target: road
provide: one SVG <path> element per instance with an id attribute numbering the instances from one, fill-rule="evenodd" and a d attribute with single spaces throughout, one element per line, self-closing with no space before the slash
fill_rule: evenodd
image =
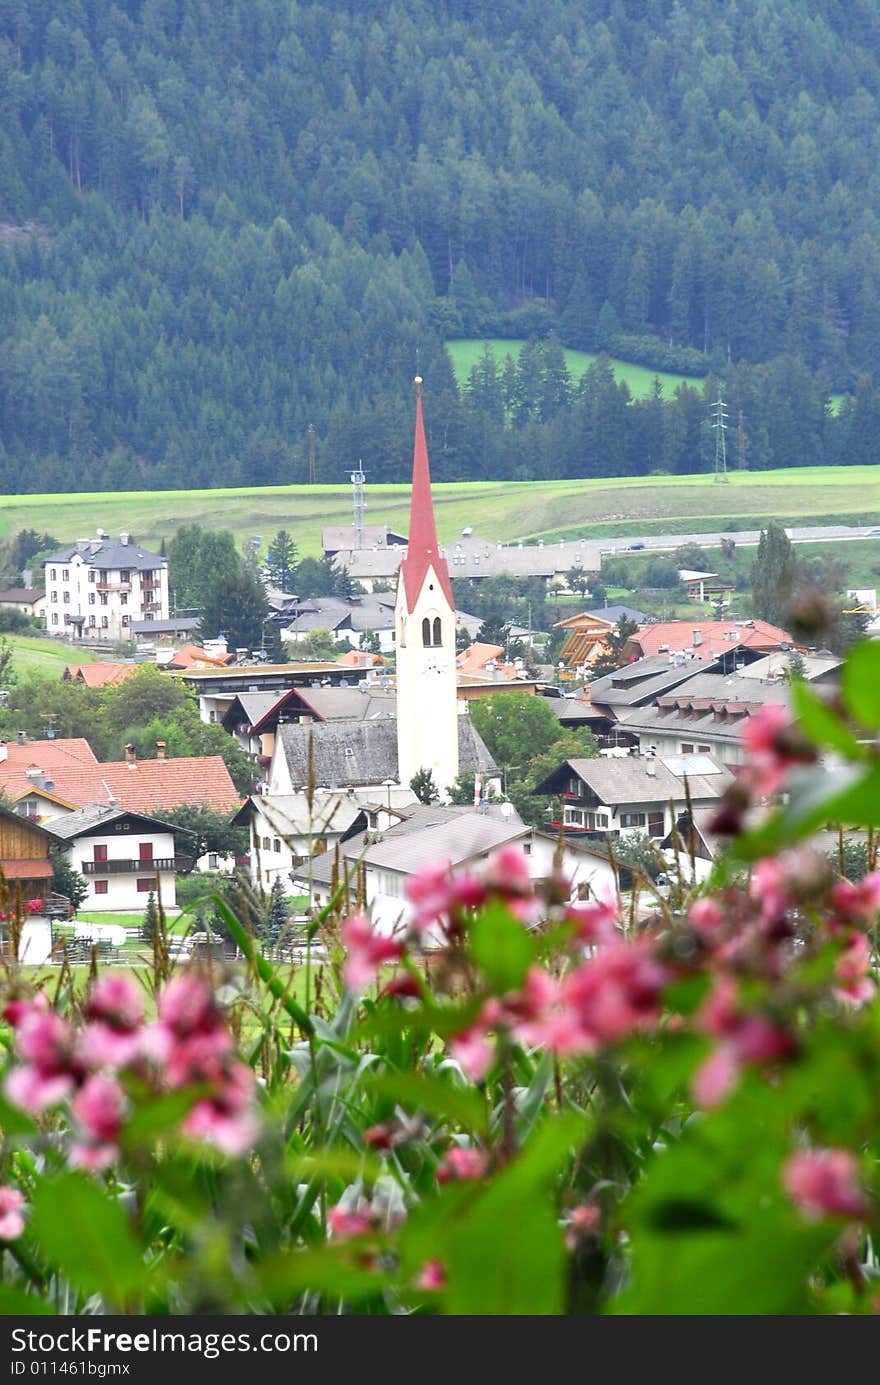
<path id="1" fill-rule="evenodd" d="M 632 549 L 633 545 L 638 545 L 645 550 L 664 552 L 692 543 L 705 548 L 720 547 L 722 539 L 734 541 L 738 547 L 758 546 L 761 530 L 726 532 L 635 536 L 593 541 L 601 554 L 622 554 Z M 880 527 L 875 525 L 867 526 L 831 525 L 827 526 L 787 527 L 786 531 L 793 544 L 835 541 L 847 541 L 876 537 L 880 544 Z"/>

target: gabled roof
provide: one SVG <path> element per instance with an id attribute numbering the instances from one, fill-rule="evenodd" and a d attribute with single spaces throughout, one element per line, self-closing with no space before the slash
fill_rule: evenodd
<path id="1" fill-rule="evenodd" d="M 672 652 L 693 650 L 700 653 L 701 657 L 718 657 L 737 647 L 767 652 L 777 649 L 786 644 L 791 646 L 795 643 L 789 633 L 762 620 L 738 623 L 724 619 L 724 621 L 680 621 L 660 622 L 644 627 L 630 637 L 626 646 L 647 656 L 659 654 L 663 648 Z"/>
<path id="2" fill-rule="evenodd" d="M 45 599 L 45 591 L 38 588 L 11 588 L 0 591 L 0 604 L 16 605 L 21 604 L 30 604 Z"/>
<path id="3" fill-rule="evenodd" d="M 512 679 L 516 677 L 516 666 L 503 661 L 504 647 L 480 642 L 474 642 L 456 657 L 456 668 L 461 675 L 485 676 L 489 664 L 494 663 L 496 668 Z"/>
<path id="4" fill-rule="evenodd" d="M 105 804 L 93 804 L 80 808 L 66 816 L 53 821 L 52 831 L 58 836 L 68 841 L 104 828 L 122 819 L 130 818 L 147 832 L 159 829 L 169 832 L 181 830 L 164 821 L 120 807 L 115 808 Z"/>
<path id="5" fill-rule="evenodd" d="M 221 755 L 144 760 L 98 763 L 92 755 L 91 761 L 69 759 L 46 764 L 42 759 L 35 762 L 53 785 L 52 793 L 77 806 L 104 804 L 146 813 L 185 805 L 205 805 L 224 814 L 238 807 L 241 800 Z M 35 787 L 25 774 L 26 766 L 0 762 L 0 788 L 11 794 Z M 42 744 L 51 747 L 58 743 L 49 741 Z M 28 747 L 32 752 L 39 743 L 33 743 Z"/>
<path id="6" fill-rule="evenodd" d="M 281 747 L 294 788 L 305 787 L 309 776 L 309 747 L 311 742 L 314 783 L 322 788 L 343 788 L 348 786 L 383 785 L 387 779 L 398 783 L 397 717 L 363 721 L 341 720 L 304 724 L 284 724 L 279 727 L 276 754 Z M 461 773 L 472 772 L 497 773 L 497 767 L 469 717 L 458 716 L 459 768 Z"/>
<path id="7" fill-rule="evenodd" d="M 568 759 L 536 787 L 535 793 L 554 792 L 548 785 L 559 777 L 561 771 L 568 771 L 587 785 L 600 802 L 609 805 L 636 803 L 662 802 L 684 798 L 686 779 L 693 801 L 719 798 L 733 778 L 731 772 L 707 756 L 694 756 L 693 773 L 689 765 L 682 773 L 675 773 L 669 766 L 669 756 L 662 759 L 631 756 L 620 758 Z M 675 757 L 674 764 L 679 768 L 688 757 Z"/>
<path id="8" fill-rule="evenodd" d="M 218 668 L 223 668 L 233 661 L 234 654 L 230 652 L 215 656 L 210 655 L 202 648 L 193 644 L 187 644 L 180 648 L 166 665 L 167 669 Z"/>
<path id="9" fill-rule="evenodd" d="M 99 661 L 83 664 L 67 664 L 62 678 L 69 681 L 82 681 L 87 687 L 98 688 L 116 684 L 137 672 L 139 666 L 133 663 L 104 661 Z"/>
<path id="10" fill-rule="evenodd" d="M 287 795 L 255 795 L 247 800 L 233 820 L 236 825 L 246 825 L 254 814 L 260 814 L 280 837 L 322 836 L 328 832 L 344 834 L 362 819 L 361 826 L 365 826 L 367 821 L 364 807 L 357 799 L 345 793 L 316 789 L 310 804 L 308 795 L 304 792 Z"/>
<path id="11" fill-rule="evenodd" d="M 167 559 L 143 549 L 132 542 L 124 543 L 119 539 L 108 538 L 103 540 L 98 539 L 70 545 L 43 560 L 43 564 L 67 563 L 77 554 L 87 566 L 105 569 L 122 569 L 153 570 L 167 566 Z"/>
<path id="12" fill-rule="evenodd" d="M 30 767 L 46 771 L 47 777 L 52 778 L 52 771 L 65 767 L 85 767 L 97 764 L 97 760 L 87 740 L 81 737 L 0 742 L 0 781 L 6 772 L 14 769 L 23 772 Z"/>

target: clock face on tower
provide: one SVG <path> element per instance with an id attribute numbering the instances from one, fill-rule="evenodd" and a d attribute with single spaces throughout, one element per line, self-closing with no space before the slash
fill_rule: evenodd
<path id="1" fill-rule="evenodd" d="M 424 672 L 434 674 L 439 674 L 447 672 L 449 666 L 448 661 L 441 653 L 430 653 L 426 655 L 423 665 Z"/>

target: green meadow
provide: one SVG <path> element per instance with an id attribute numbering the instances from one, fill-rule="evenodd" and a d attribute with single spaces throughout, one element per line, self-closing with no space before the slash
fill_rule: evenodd
<path id="1" fill-rule="evenodd" d="M 62 642 L 47 638 L 11 634 L 3 637 L 14 649 L 13 667 L 18 674 L 37 673 L 60 676 L 67 663 L 91 663 L 98 657 L 87 650 L 75 648 Z"/>
<path id="2" fill-rule="evenodd" d="M 526 342 L 521 339 L 454 339 L 446 342 L 459 386 L 465 383 L 473 366 L 480 360 L 487 344 L 500 365 L 508 354 L 516 358 Z M 625 382 L 634 398 L 646 397 L 652 392 L 654 379 L 659 379 L 665 395 L 671 395 L 681 382 L 699 389 L 702 385 L 702 378 L 659 371 L 613 357 L 609 358 L 616 380 Z M 598 353 L 591 353 L 564 347 L 566 364 L 574 380 L 578 380 L 598 358 Z"/>

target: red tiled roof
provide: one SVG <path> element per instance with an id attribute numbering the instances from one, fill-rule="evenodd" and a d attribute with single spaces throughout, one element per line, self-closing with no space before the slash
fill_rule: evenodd
<path id="1" fill-rule="evenodd" d="M 240 805 L 241 800 L 221 755 L 212 755 L 136 761 L 132 766 L 127 761 L 103 763 L 96 762 L 75 764 L 70 762 L 51 765 L 37 761 L 53 785 L 52 793 L 78 806 L 115 801 L 131 811 L 149 812 L 186 805 L 205 805 L 219 812 L 230 812 Z M 33 786 L 25 774 L 25 767 L 0 762 L 0 786 L 11 795 Z"/>
<path id="2" fill-rule="evenodd" d="M 231 653 L 216 656 L 208 655 L 205 650 L 195 645 L 190 644 L 182 647 L 175 654 L 166 666 L 171 669 L 221 668 L 227 666 L 235 656 Z"/>
<path id="3" fill-rule="evenodd" d="M 100 688 L 120 682 L 137 672 L 138 666 L 134 664 L 106 661 L 99 661 L 80 665 L 74 664 L 67 665 L 65 672 L 71 680 L 80 679 L 89 687 Z"/>
<path id="4" fill-rule="evenodd" d="M 370 666 L 387 665 L 389 660 L 375 653 L 355 650 L 351 650 L 339 656 L 335 663 L 354 668 Z"/>
<path id="5" fill-rule="evenodd" d="M 645 657 L 654 656 L 661 652 L 659 647 L 664 644 L 672 652 L 696 649 L 704 659 L 716 657 L 738 646 L 766 652 L 778 649 L 782 643 L 795 643 L 789 633 L 762 620 L 756 620 L 750 625 L 725 620 L 708 622 L 690 621 L 662 622 L 640 628 L 627 642 L 629 647 L 637 647 Z M 699 642 L 694 644 L 694 631 L 700 632 Z M 731 638 L 731 632 L 736 630 L 736 638 Z"/>
<path id="6" fill-rule="evenodd" d="M 485 673 L 487 664 L 494 660 L 498 669 L 503 670 L 510 678 L 515 677 L 516 672 L 515 665 L 503 663 L 504 647 L 479 642 L 475 642 L 457 656 L 456 667 L 459 673 L 471 675 L 477 675 Z"/>
<path id="7" fill-rule="evenodd" d="M 23 771 L 29 767 L 41 769 L 52 779 L 54 770 L 64 767 L 86 767 L 97 764 L 96 758 L 86 738 L 56 739 L 0 742 L 0 775 L 11 769 Z"/>
<path id="8" fill-rule="evenodd" d="M 18 879 L 47 879 L 53 876 L 53 865 L 45 858 L 34 858 L 32 859 L 4 860 L 0 862 L 7 880 Z"/>

